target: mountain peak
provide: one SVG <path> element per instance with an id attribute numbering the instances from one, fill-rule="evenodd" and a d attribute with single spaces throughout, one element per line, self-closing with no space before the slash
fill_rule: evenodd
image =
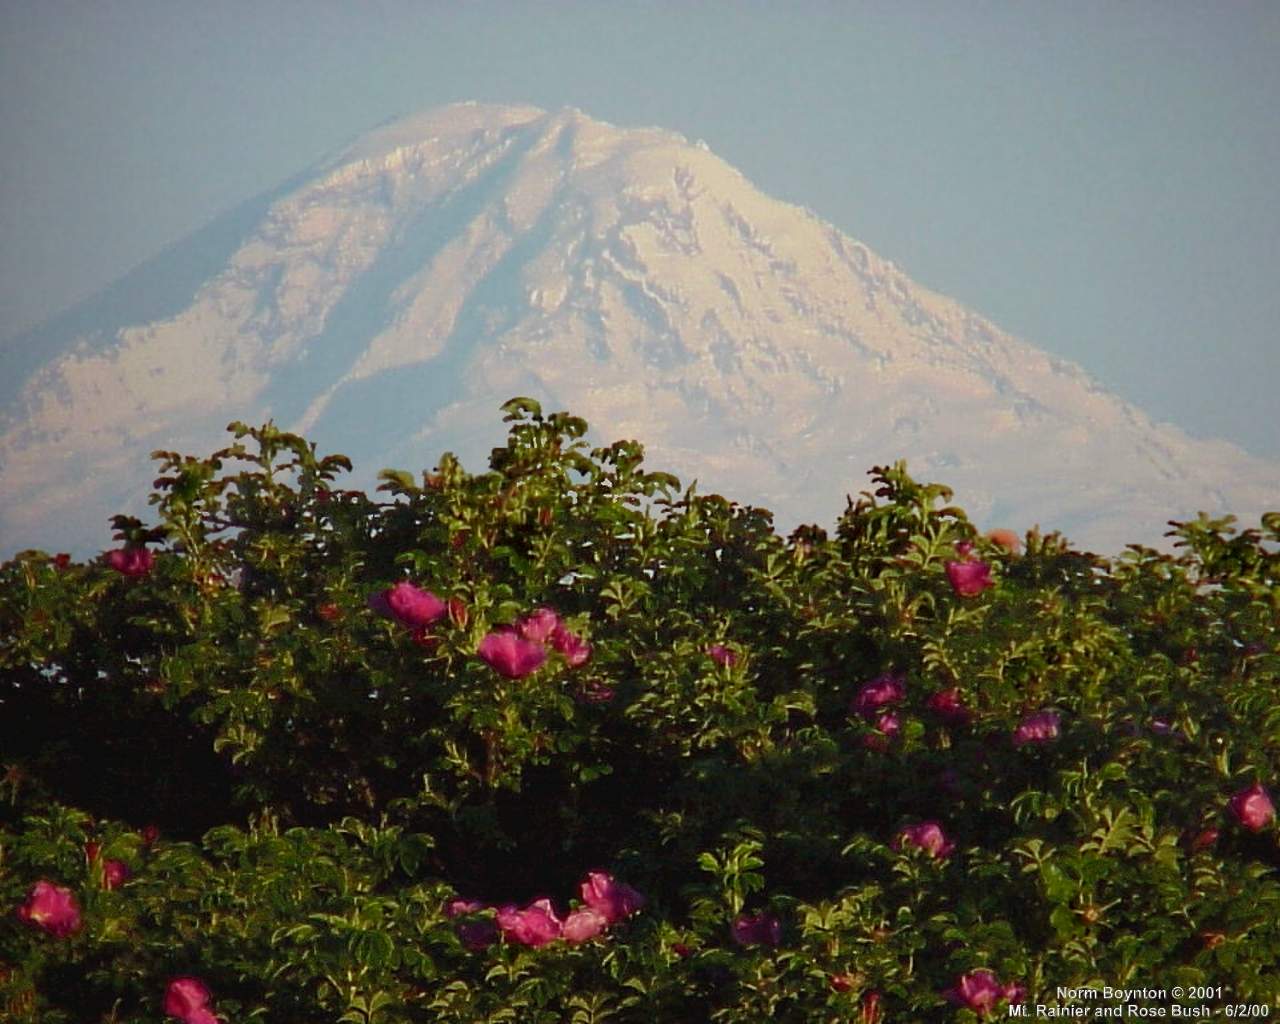
<path id="1" fill-rule="evenodd" d="M 833 521 L 870 466 L 906 457 L 915 476 L 942 480 L 984 525 L 1061 527 L 1081 543 L 1113 551 L 1126 541 L 1156 542 L 1166 520 L 1205 510 L 1253 514 L 1276 502 L 1280 468 L 1223 443 L 1197 443 L 1106 393 L 1077 368 L 1012 338 L 976 314 L 913 283 L 899 268 L 806 211 L 767 197 L 705 147 L 660 129 L 619 129 L 577 111 L 465 103 L 416 114 L 381 126 L 311 172 L 238 211 L 216 235 L 197 235 L 170 253 L 165 265 L 198 268 L 168 293 L 159 272 L 141 273 L 128 286 L 164 296 L 163 311 L 134 315 L 109 293 L 99 315 L 91 305 L 41 351 L 52 353 L 0 410 L 0 539 L 4 545 L 103 546 L 107 515 L 139 507 L 149 476 L 144 454 L 154 448 L 212 450 L 228 420 L 274 419 L 354 458 L 366 484 L 381 466 L 428 467 L 448 448 L 476 469 L 501 435 L 498 404 L 517 393 L 583 415 L 601 441 L 627 435 L 645 441 L 653 464 L 777 511 L 782 525 Z"/>

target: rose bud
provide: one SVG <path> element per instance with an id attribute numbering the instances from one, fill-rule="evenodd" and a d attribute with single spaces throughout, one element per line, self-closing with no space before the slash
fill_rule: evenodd
<path id="1" fill-rule="evenodd" d="M 1028 744 L 1043 744 L 1059 738 L 1061 722 L 1059 714 L 1052 711 L 1043 711 L 1025 716 L 1013 732 L 1012 741 L 1015 748 Z"/>
<path id="2" fill-rule="evenodd" d="M 766 913 L 755 915 L 741 915 L 731 924 L 731 934 L 735 942 L 740 946 L 763 945 L 775 947 L 781 943 L 781 923 L 776 916 Z"/>
<path id="3" fill-rule="evenodd" d="M 960 698 L 960 692 L 956 686 L 933 693 L 926 701 L 926 708 L 944 722 L 947 726 L 961 727 L 968 724 L 973 715 Z"/>
<path id="4" fill-rule="evenodd" d="M 118 888 L 131 877 L 131 872 L 127 865 L 122 861 L 111 859 L 103 862 L 103 887 L 107 890 L 113 890 Z"/>
<path id="5" fill-rule="evenodd" d="M 117 549 L 107 552 L 106 559 L 108 565 L 125 576 L 134 578 L 147 575 L 152 569 L 154 562 L 154 556 L 150 550 L 140 546 L 126 546 L 125 548 Z"/>
<path id="6" fill-rule="evenodd" d="M 1261 784 L 1256 783 L 1251 787 L 1236 793 L 1230 800 L 1229 807 L 1238 822 L 1245 828 L 1254 832 L 1258 832 L 1265 828 L 1275 817 L 1275 809 L 1267 791 Z"/>
<path id="7" fill-rule="evenodd" d="M 904 682 L 901 678 L 891 673 L 885 673 L 861 686 L 850 706 L 850 711 L 860 715 L 868 721 L 874 719 L 879 711 L 890 705 L 898 703 L 905 699 L 906 691 Z"/>
<path id="8" fill-rule="evenodd" d="M 935 821 L 928 821 L 905 827 L 899 832 L 894 844 L 895 848 L 900 849 L 905 845 L 913 846 L 924 851 L 937 859 L 945 859 L 953 852 L 955 844 L 947 838 L 940 824 Z"/>
<path id="9" fill-rule="evenodd" d="M 974 597 L 996 584 L 990 575 L 990 568 L 986 562 L 975 560 L 959 562 L 950 561 L 945 564 L 946 575 L 955 593 L 962 597 Z"/>
<path id="10" fill-rule="evenodd" d="M 986 970 L 979 970 L 958 977 L 953 987 L 943 992 L 944 998 L 956 1005 L 967 1008 L 981 1016 L 987 1015 L 996 1005 L 1003 995 L 1003 989 L 993 972 Z"/>

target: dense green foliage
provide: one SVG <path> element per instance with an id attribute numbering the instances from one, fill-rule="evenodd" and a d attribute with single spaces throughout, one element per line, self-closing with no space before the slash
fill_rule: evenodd
<path id="1" fill-rule="evenodd" d="M 1010 999 L 1055 1003 L 1058 986 L 1223 987 L 1222 1000 L 1280 1007 L 1280 834 L 1264 793 L 1280 794 L 1280 514 L 1245 532 L 1208 519 L 1177 526 L 1178 556 L 1136 547 L 1112 562 L 1031 530 L 1017 551 L 980 536 L 943 487 L 912 482 L 901 465 L 875 470 L 875 491 L 850 502 L 831 535 L 813 526 L 780 538 L 767 512 L 681 489 L 673 477 L 644 470 L 638 444 L 588 450 L 582 421 L 513 400 L 509 441 L 476 476 L 446 455 L 431 475 L 384 472 L 384 500 L 335 485 L 347 462 L 276 428 L 233 425 L 236 443 L 206 459 L 157 452 L 156 526 L 117 516 L 121 550 L 86 565 L 27 551 L 0 567 L 0 1014 L 16 1022 L 159 1021 L 172 978 L 197 977 L 210 989 L 209 1011 L 225 1022 L 777 1022 L 970 1020 Z M 642 892 L 646 903 L 582 942 L 494 938 L 493 907 L 549 898 L 563 916 L 588 871 L 602 871 Z M 500 626 L 524 629 L 542 607 L 562 624 L 537 671 L 503 673 L 476 652 Z M 388 588 L 404 580 L 440 598 L 425 628 L 386 607 Z M 955 989 L 984 968 L 1004 987 L 963 1007 Z M 455 896 L 484 903 L 456 917 Z"/>

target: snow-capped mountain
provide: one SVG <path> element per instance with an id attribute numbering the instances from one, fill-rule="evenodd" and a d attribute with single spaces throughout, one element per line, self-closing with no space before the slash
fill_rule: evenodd
<path id="1" fill-rule="evenodd" d="M 367 485 L 382 466 L 421 470 L 451 449 L 477 470 L 504 432 L 497 406 L 516 394 L 586 417 L 598 442 L 633 436 L 646 444 L 650 465 L 776 512 L 782 529 L 806 520 L 830 526 L 873 465 L 904 457 L 916 478 L 945 482 L 979 526 L 1062 528 L 1078 544 L 1113 553 L 1128 541 L 1157 543 L 1168 518 L 1232 511 L 1249 520 L 1280 503 L 1280 466 L 1224 442 L 1195 441 L 1104 391 L 1078 368 L 1014 339 L 980 316 L 914 283 L 897 267 L 805 210 L 768 198 L 703 145 L 660 130 L 621 130 L 577 112 L 462 104 L 386 124 L 327 162 L 231 213 L 132 273 L 101 296 L 11 345 L 0 364 L 0 558 L 27 546 L 90 552 L 109 544 L 108 515 L 145 508 L 155 447 L 203 454 L 224 443 L 229 420 L 274 420 L 356 460 L 356 484 Z"/>

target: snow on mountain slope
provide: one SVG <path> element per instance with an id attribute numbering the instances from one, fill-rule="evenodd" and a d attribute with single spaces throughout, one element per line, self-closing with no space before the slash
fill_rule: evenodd
<path id="1" fill-rule="evenodd" d="M 960 305 L 916 285 L 898 268 L 807 212 L 765 196 L 704 146 L 660 130 L 622 130 L 569 111 L 464 104 L 427 112 L 377 129 L 334 158 L 219 222 L 105 295 L 7 352 L 11 383 L 0 397 L 0 556 L 26 546 L 87 551 L 107 545 L 110 512 L 142 509 L 153 471 L 145 455 L 157 446 L 203 453 L 223 444 L 230 419 L 275 420 L 355 459 L 361 485 L 385 465 L 420 470 L 449 448 L 476 470 L 503 434 L 498 405 L 518 393 L 586 417 L 598 441 L 635 436 L 647 445 L 650 463 L 734 498 L 774 508 L 781 526 L 833 521 L 872 465 L 905 457 L 915 477 L 946 482 L 979 525 L 1060 528 L 1080 544 L 1113 552 L 1130 540 L 1156 544 L 1168 518 L 1231 511 L 1251 519 L 1280 503 L 1280 467 L 1223 442 L 1196 441 L 1105 392 L 1078 369 L 1007 335 Z"/>

